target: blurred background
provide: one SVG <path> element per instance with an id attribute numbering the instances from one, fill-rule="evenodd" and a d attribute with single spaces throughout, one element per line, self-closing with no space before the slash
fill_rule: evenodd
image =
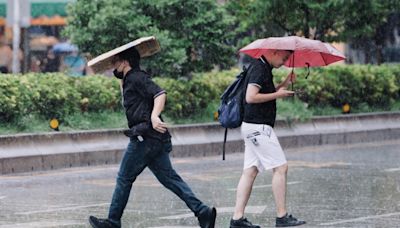
<path id="1" fill-rule="evenodd" d="M 299 78 L 294 88 L 303 92 L 292 100 L 283 100 L 278 102 L 280 118 L 293 119 L 306 119 L 312 116 L 382 111 L 400 111 L 400 0 L 295 0 L 192 0 L 159 0 L 155 1 L 139 0 L 0 0 L 0 71 L 0 133 L 48 130 L 47 120 L 58 117 L 64 127 L 59 129 L 89 129 L 103 127 L 124 127 L 126 123 L 121 111 L 121 99 L 118 81 L 114 80 L 110 71 L 97 75 L 87 66 L 87 61 L 100 54 L 138 38 L 155 35 L 161 46 L 161 52 L 142 61 L 143 69 L 149 72 L 162 87 L 169 91 L 168 102 L 165 112 L 168 121 L 172 123 L 194 123 L 215 121 L 220 95 L 251 58 L 242 54 L 238 55 L 238 50 L 256 39 L 277 36 L 297 36 L 329 42 L 346 56 L 346 60 L 325 68 L 312 68 L 309 78 L 305 79 L 306 69 L 296 69 Z M 280 81 L 291 69 L 283 68 L 275 72 L 275 81 Z"/>

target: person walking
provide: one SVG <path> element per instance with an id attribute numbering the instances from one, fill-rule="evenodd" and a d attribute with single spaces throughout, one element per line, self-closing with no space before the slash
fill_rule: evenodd
<path id="1" fill-rule="evenodd" d="M 57 72 L 59 71 L 60 63 L 60 59 L 54 52 L 51 48 L 48 48 L 46 57 L 43 60 L 41 66 L 42 64 L 42 72 L 46 73 Z"/>
<path id="2" fill-rule="evenodd" d="M 92 226 L 96 228 L 102 228 L 121 227 L 121 219 L 131 191 L 132 185 L 138 176 L 147 166 L 162 185 L 177 195 L 180 199 L 184 201 L 197 218 L 201 228 L 213 228 L 215 223 L 216 215 L 216 208 L 208 206 L 198 199 L 187 184 L 176 172 L 172 166 L 169 156 L 169 154 L 172 149 L 171 138 L 166 125 L 161 118 L 161 113 L 164 108 L 166 100 L 166 91 L 159 87 L 150 77 L 146 72 L 141 70 L 139 65 L 141 56 L 135 46 L 118 53 L 112 57 L 112 64 L 114 69 L 114 76 L 122 80 L 123 105 L 125 109 L 130 130 L 124 133 L 131 138 L 121 162 L 111 203 L 107 219 L 102 219 L 92 216 L 89 217 L 89 221 Z"/>
<path id="3" fill-rule="evenodd" d="M 230 222 L 230 228 L 259 228 L 259 225 L 253 225 L 244 215 L 245 208 L 248 202 L 256 176 L 264 170 L 272 170 L 273 174 L 272 179 L 272 188 L 276 206 L 277 217 L 276 218 L 276 227 L 280 227 L 295 226 L 305 224 L 305 221 L 301 221 L 289 214 L 286 209 L 286 181 L 288 169 L 287 160 L 273 129 L 276 117 L 276 99 L 293 96 L 295 92 L 287 90 L 288 85 L 296 79 L 295 74 L 289 74 L 287 78 L 280 84 L 276 88 L 273 82 L 273 78 L 272 69 L 281 67 L 293 52 L 289 50 L 270 50 L 267 53 L 251 63 L 246 77 L 247 83 L 245 98 L 243 122 L 241 126 L 241 133 L 245 143 L 244 162 L 243 171 L 237 187 L 235 211 Z"/>

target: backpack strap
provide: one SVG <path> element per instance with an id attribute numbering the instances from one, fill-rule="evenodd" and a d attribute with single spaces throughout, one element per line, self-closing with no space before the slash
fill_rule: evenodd
<path id="1" fill-rule="evenodd" d="M 224 139 L 223 146 L 223 150 L 222 159 L 225 160 L 225 149 L 227 138 L 227 134 L 228 128 L 225 128 Z"/>

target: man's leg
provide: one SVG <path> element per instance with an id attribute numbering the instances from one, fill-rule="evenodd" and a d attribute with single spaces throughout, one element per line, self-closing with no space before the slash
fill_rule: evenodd
<path id="1" fill-rule="evenodd" d="M 288 167 L 287 163 L 283 165 L 273 169 L 272 186 L 273 193 L 274 195 L 277 213 L 277 217 L 281 217 L 285 216 L 287 212 L 286 209 L 286 184 L 287 177 Z"/>
<path id="2" fill-rule="evenodd" d="M 90 216 L 89 221 L 92 226 L 96 228 L 121 227 L 121 218 L 124 210 L 128 201 L 132 185 L 138 175 L 143 171 L 146 166 L 146 162 L 144 158 L 144 143 L 139 142 L 136 140 L 131 140 L 124 154 L 120 167 L 117 178 L 116 185 L 113 196 L 112 201 L 110 206 L 108 219 L 99 219 L 93 216 Z"/>
<path id="3" fill-rule="evenodd" d="M 298 219 L 287 213 L 286 208 L 286 184 L 288 167 L 287 163 L 283 165 L 273 169 L 272 187 L 274 195 L 276 206 L 277 213 L 276 222 L 276 227 L 284 227 L 297 226 L 305 224 L 306 222 Z"/>
<path id="4" fill-rule="evenodd" d="M 237 220 L 243 217 L 245 208 L 249 200 L 252 189 L 253 184 L 258 172 L 257 168 L 254 166 L 251 167 L 246 169 L 243 172 L 237 187 L 236 200 L 235 210 L 233 218 L 235 220 Z"/>
<path id="5" fill-rule="evenodd" d="M 153 172 L 157 179 L 167 188 L 176 194 L 180 198 L 182 199 L 195 215 L 198 219 L 200 227 L 203 228 L 214 228 L 217 213 L 215 208 L 207 206 L 200 201 L 194 194 L 190 188 L 182 179 L 176 172 L 173 168 L 169 156 L 169 152 L 171 151 L 172 147 L 170 142 L 165 142 L 163 145 L 162 152 L 156 157 L 148 165 L 149 169 Z"/>
<path id="6" fill-rule="evenodd" d="M 176 172 L 173 168 L 170 160 L 168 152 L 161 152 L 153 161 L 148 164 L 149 169 L 152 171 L 161 184 L 176 194 L 179 198 L 183 200 L 190 209 L 190 210 L 194 212 L 196 216 L 204 209 L 208 207 L 200 201 L 194 194 L 188 185 L 182 179 Z"/>
<path id="7" fill-rule="evenodd" d="M 122 160 L 116 181 L 116 186 L 113 195 L 112 200 L 109 211 L 109 220 L 116 222 L 120 224 L 120 220 L 129 198 L 133 182 L 135 181 L 137 176 L 145 169 L 146 165 L 144 154 L 144 143 L 134 140 L 129 144 L 127 149 Z"/>

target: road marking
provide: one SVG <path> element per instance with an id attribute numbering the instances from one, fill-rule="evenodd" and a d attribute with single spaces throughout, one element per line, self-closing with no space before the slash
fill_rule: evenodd
<path id="1" fill-rule="evenodd" d="M 77 209 L 93 207 L 97 207 L 109 205 L 109 203 L 103 203 L 101 204 L 94 204 L 90 205 L 76 206 L 60 208 L 50 209 L 44 210 L 32 211 L 24 212 L 14 213 L 17 215 L 25 215 L 36 214 L 45 213 L 61 211 L 73 210 Z"/>
<path id="2" fill-rule="evenodd" d="M 400 171 L 400 168 L 394 168 L 390 169 L 386 169 L 385 172 L 395 172 Z"/>
<path id="3" fill-rule="evenodd" d="M 266 206 L 247 206 L 246 209 L 246 213 L 251 214 L 260 214 L 268 207 Z M 173 215 L 171 216 L 159 217 L 159 219 L 166 219 L 171 220 L 187 218 L 193 217 L 195 215 L 192 213 L 186 213 L 184 214 Z M 217 208 L 217 212 L 218 214 L 225 213 L 233 213 L 235 209 L 234 207 L 220 207 L 222 208 Z"/>
<path id="4" fill-rule="evenodd" d="M 343 220 L 333 221 L 335 222 L 321 223 L 320 225 L 324 226 L 335 225 L 344 223 L 355 222 L 362 221 L 370 219 L 374 219 L 379 218 L 388 217 L 400 215 L 400 212 L 395 212 L 397 213 L 392 213 L 377 215 L 362 217 L 351 219 Z"/>
<path id="5" fill-rule="evenodd" d="M 299 161 L 288 161 L 289 167 L 297 167 L 316 168 L 318 169 L 323 168 L 327 168 L 341 166 L 351 166 L 352 164 L 353 163 L 337 162 L 317 162 Z"/>
<path id="6" fill-rule="evenodd" d="M 38 222 L 20 223 L 10 224 L 4 225 L 0 225 L 0 228 L 40 228 L 53 227 L 72 226 L 81 225 L 85 225 L 85 223 L 74 221 L 57 221 L 53 222 L 45 221 L 36 221 Z"/>
<path id="7" fill-rule="evenodd" d="M 148 227 L 151 228 L 198 228 L 198 226 L 158 226 L 156 227 Z"/>
<path id="8" fill-rule="evenodd" d="M 272 187 L 272 184 L 268 184 L 270 185 L 265 185 L 253 186 L 253 189 L 264 188 L 268 187 Z M 288 182 L 287 185 L 292 185 L 301 183 L 303 182 L 296 181 L 294 182 Z"/>
<path id="9" fill-rule="evenodd" d="M 253 189 L 258 189 L 263 188 L 272 187 L 272 184 L 267 184 L 269 185 L 261 185 L 253 186 Z M 290 185 L 299 184 L 303 182 L 295 181 L 293 182 L 288 182 L 287 185 Z M 231 188 L 229 189 L 227 190 L 229 191 L 236 191 L 236 188 Z"/>
<path id="10" fill-rule="evenodd" d="M 3 199 L 7 198 L 5 197 L 7 196 L 0 196 L 0 200 Z"/>
<path id="11" fill-rule="evenodd" d="M 11 180 L 17 180 L 30 178 L 39 177 L 59 176 L 63 176 L 67 174 L 82 174 L 89 173 L 106 171 L 109 172 L 117 173 L 118 169 L 117 165 L 114 164 L 112 165 L 101 167 L 78 167 L 66 168 L 55 170 L 40 171 L 28 173 L 22 173 L 6 176 L 0 176 L 0 180 L 4 179 L 6 180 L 10 179 Z"/>

